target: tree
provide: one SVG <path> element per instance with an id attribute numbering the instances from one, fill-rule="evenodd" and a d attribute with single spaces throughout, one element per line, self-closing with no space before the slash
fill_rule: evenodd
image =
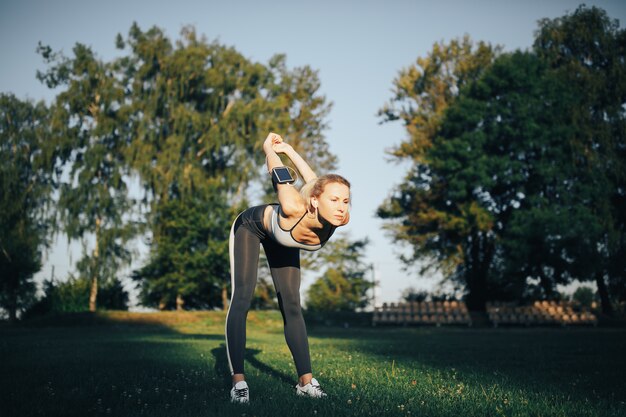
<path id="1" fill-rule="evenodd" d="M 501 55 L 476 78 L 459 90 L 458 96 L 439 119 L 433 138 L 419 155 L 420 161 L 397 191 L 379 210 L 379 216 L 401 222 L 390 225 L 396 237 L 411 244 L 415 251 L 408 262 L 426 259 L 443 268 L 445 275 L 464 283 L 468 291 L 467 300 L 470 308 L 483 308 L 487 298 L 519 298 L 529 291 L 528 278 L 537 278 L 544 297 L 556 296 L 555 285 L 577 279 L 596 279 L 604 305 L 610 306 L 607 283 L 623 283 L 623 222 L 624 134 L 624 33 L 599 10 L 582 7 L 572 15 L 541 23 L 534 51 Z"/>
<path id="2" fill-rule="evenodd" d="M 488 257 L 477 258 L 491 251 L 489 242 L 478 242 L 484 231 L 490 227 L 489 217 L 476 205 L 469 203 L 458 207 L 460 212 L 455 215 L 446 212 L 449 203 L 444 197 L 445 185 L 442 181 L 430 183 L 433 175 L 428 155 L 439 132 L 447 109 L 455 101 L 462 90 L 480 77 L 497 55 L 499 49 L 481 42 L 476 49 L 467 36 L 462 41 L 454 40 L 447 45 L 442 43 L 436 44 L 427 58 L 418 58 L 417 64 L 402 71 L 395 81 L 395 98 L 379 112 L 385 122 L 403 120 L 410 137 L 391 153 L 398 159 L 409 159 L 414 164 L 405 179 L 392 196 L 379 207 L 377 215 L 388 221 L 386 226 L 396 241 L 409 243 L 413 250 L 413 255 L 401 259 L 409 266 L 419 261 L 424 263 L 423 272 L 429 269 L 442 269 L 445 276 L 452 276 L 463 262 L 462 241 L 468 239 L 472 228 L 468 227 L 463 217 L 469 219 L 473 226 L 475 247 L 484 246 L 481 254 L 475 253 L 476 265 L 483 265 Z"/>
<path id="3" fill-rule="evenodd" d="M 617 298 L 625 299 L 626 277 L 626 115 L 623 110 L 626 99 L 626 30 L 620 29 L 618 21 L 610 19 L 604 10 L 594 7 L 580 6 L 575 12 L 556 19 L 541 20 L 534 46 L 535 53 L 548 64 L 552 73 L 566 81 L 576 99 L 569 110 L 573 116 L 572 123 L 578 133 L 572 144 L 578 152 L 576 163 L 578 170 L 575 180 L 589 191 L 584 204 L 590 207 L 592 224 L 596 225 L 596 232 L 584 239 L 586 261 L 596 266 L 580 278 L 596 281 L 604 313 L 612 315 L 611 290 Z"/>
<path id="4" fill-rule="evenodd" d="M 59 192 L 58 211 L 63 229 L 70 239 L 81 239 L 85 248 L 89 239 L 93 238 L 94 248 L 91 254 L 85 252 L 80 262 L 81 272 L 89 272 L 91 283 L 89 297 L 89 311 L 96 311 L 99 282 L 113 278 L 121 266 L 130 263 L 131 254 L 126 245 L 139 231 L 132 217 L 133 202 L 128 195 L 129 171 L 123 157 L 131 139 L 126 128 L 128 117 L 124 87 L 114 75 L 115 65 L 98 60 L 88 46 L 78 44 L 74 47 L 71 59 L 52 53 L 51 48 L 40 45 L 39 51 L 50 67 L 44 72 L 38 72 L 38 78 L 50 88 L 64 88 L 56 97 L 52 107 L 51 116 L 56 138 L 61 138 L 56 145 L 60 158 L 55 162 L 70 174 L 62 178 Z"/>
<path id="5" fill-rule="evenodd" d="M 48 70 L 38 76 L 51 87 L 65 88 L 56 99 L 54 117 L 58 129 L 67 140 L 58 144 L 65 152 L 61 164 L 70 167 L 70 178 L 62 189 L 60 202 L 66 231 L 73 237 L 96 237 L 95 251 L 79 264 L 93 273 L 93 290 L 97 289 L 97 279 L 130 259 L 125 243 L 138 232 L 139 215 L 132 212 L 141 208 L 151 246 L 149 262 L 134 276 L 142 282 L 143 300 L 153 305 L 171 306 L 215 306 L 215 291 L 221 291 L 224 300 L 228 281 L 226 244 L 230 222 L 248 201 L 251 184 L 264 188 L 269 182 L 263 172 L 262 139 L 269 130 L 279 131 L 315 166 L 333 167 L 334 160 L 321 133 L 325 126 L 323 119 L 330 108 L 320 94 L 317 73 L 307 67 L 287 70 L 284 56 L 273 57 L 267 66 L 248 60 L 234 49 L 198 37 L 192 27 L 183 28 L 180 40 L 173 42 L 157 27 L 144 31 L 134 23 L 126 38 L 118 35 L 116 42 L 122 56 L 109 62 L 99 61 L 89 48 L 77 44 L 72 59 L 67 59 L 42 46 L 40 51 L 49 64 Z M 129 198 L 128 183 L 132 175 L 139 178 L 143 193 L 141 205 Z"/>
<path id="6" fill-rule="evenodd" d="M 427 185 L 443 191 L 434 200 L 441 213 L 440 218 L 450 217 L 457 220 L 451 230 L 446 222 L 432 221 L 442 242 L 459 244 L 462 256 L 455 272 L 468 289 L 468 306 L 480 309 L 488 298 L 522 298 L 528 278 L 537 278 L 549 297 L 558 283 L 567 283 L 583 268 L 581 248 L 575 244 L 582 227 L 593 228 L 589 221 L 589 212 L 576 201 L 589 191 L 574 181 L 576 168 L 570 161 L 577 156 L 570 143 L 575 132 L 571 126 L 568 108 L 572 99 L 567 86 L 561 79 L 551 77 L 542 61 L 532 53 L 516 52 L 499 56 L 481 78 L 468 87 L 448 110 L 438 136 L 428 155 L 432 174 Z M 566 253 L 578 261 L 568 261 L 568 257 Z"/>
<path id="7" fill-rule="evenodd" d="M 432 145 L 425 155 L 426 167 L 402 188 L 403 194 L 394 197 L 394 203 L 408 213 L 408 229 L 421 244 L 420 251 L 432 250 L 441 261 L 457 260 L 448 275 L 466 285 L 468 307 L 481 310 L 488 299 L 520 299 L 524 295 L 528 278 L 538 278 L 546 296 L 553 296 L 556 285 L 584 275 L 589 269 L 589 248 L 579 236 L 586 234 L 592 240 L 601 228 L 591 210 L 579 202 L 600 197 L 607 187 L 591 187 L 580 179 L 575 161 L 579 155 L 575 146 L 577 134 L 568 111 L 577 99 L 564 79 L 554 76 L 540 58 L 531 53 L 516 52 L 499 56 L 480 78 L 462 90 L 458 98 L 447 110 Z"/>
<path id="8" fill-rule="evenodd" d="M 48 203 L 52 187 L 49 149 L 46 142 L 49 138 L 47 120 L 48 110 L 42 102 L 36 104 L 21 101 L 11 95 L 0 94 L 0 307 L 7 311 L 11 321 L 16 320 L 18 312 L 28 307 L 34 300 L 36 288 L 32 278 L 41 269 L 41 251 L 47 246 L 50 226 Z"/>
<path id="9" fill-rule="evenodd" d="M 308 310 L 317 311 L 354 311 L 367 306 L 369 302 L 367 292 L 374 284 L 366 279 L 366 273 L 370 267 L 363 262 L 363 251 L 368 243 L 367 239 L 354 241 L 341 237 L 329 242 L 312 263 L 316 265 L 324 264 L 328 266 L 322 275 L 308 288 L 306 305 Z"/>
<path id="10" fill-rule="evenodd" d="M 143 289 L 155 292 L 150 297 L 161 297 L 163 307 L 177 298 L 177 305 L 182 306 L 185 298 L 209 293 L 200 290 L 198 277 L 203 275 L 209 289 L 221 289 L 224 294 L 229 281 L 226 245 L 230 222 L 247 203 L 249 186 L 254 183 L 266 187 L 269 183 L 264 172 L 264 161 L 261 147 L 263 138 L 269 129 L 284 132 L 287 139 L 315 166 L 332 166 L 335 158 L 326 153 L 327 145 L 321 133 L 324 126 L 322 119 L 329 110 L 324 97 L 317 94 L 319 83 L 316 73 L 305 67 L 290 72 L 286 69 L 284 56 L 277 56 L 271 59 L 268 67 L 248 60 L 233 49 L 198 38 L 193 28 L 184 28 L 181 39 L 174 46 L 157 27 L 144 32 L 133 24 L 127 40 L 118 39 L 118 46 L 129 49 L 129 56 L 120 62 L 128 88 L 132 114 L 130 126 L 134 139 L 128 153 L 128 162 L 139 172 L 150 203 L 153 252 L 150 263 L 144 270 L 153 272 L 135 275 L 147 281 Z M 212 228 L 208 234 L 201 232 L 205 258 L 212 266 L 201 263 L 184 264 L 186 248 L 173 241 L 169 224 L 178 214 L 168 206 L 195 205 L 203 201 L 206 208 L 211 207 L 211 222 L 220 225 L 221 229 Z M 166 258 L 179 257 L 177 273 L 165 275 L 164 258 L 157 254 L 164 254 Z M 197 231 L 187 228 L 187 232 L 198 237 Z"/>
<path id="11" fill-rule="evenodd" d="M 141 288 L 141 300 L 143 305 L 159 307 L 159 309 L 210 308 L 221 306 L 222 300 L 219 296 L 221 288 L 212 278 L 229 276 L 228 261 L 228 233 L 229 229 L 228 218 L 229 207 L 221 199 L 207 200 L 197 197 L 190 196 L 185 199 L 170 200 L 160 205 L 156 221 L 163 226 L 160 243 L 152 246 L 150 260 L 146 265 L 133 274 L 133 278 L 139 281 Z"/>
<path id="12" fill-rule="evenodd" d="M 233 218 L 237 208 L 229 209 L 231 197 L 244 203 L 246 186 L 256 170 L 259 157 L 255 155 L 257 125 L 268 126 L 261 116 L 267 113 L 267 103 L 261 95 L 270 75 L 263 66 L 248 61 L 233 49 L 199 39 L 191 28 L 184 29 L 181 40 L 174 45 L 157 27 L 144 32 L 134 24 L 126 41 L 118 36 L 118 48 L 129 49 L 128 56 L 119 63 L 128 89 L 132 119 L 130 127 L 134 139 L 128 153 L 128 163 L 139 172 L 150 210 L 148 221 L 150 225 L 152 248 L 149 263 L 134 277 L 143 280 L 143 299 L 164 307 L 176 304 L 179 309 L 187 302 L 190 306 L 194 304 L 189 298 L 203 296 L 206 304 L 212 296 L 200 291 L 198 278 L 203 275 L 208 287 L 220 290 L 228 284 L 228 257 L 226 247 L 229 219 Z M 219 228 L 197 226 L 204 223 L 188 223 L 185 217 L 206 214 L 209 207 L 212 220 Z M 205 262 L 188 263 L 189 257 L 204 255 Z M 178 239 L 184 236 L 183 245 Z"/>

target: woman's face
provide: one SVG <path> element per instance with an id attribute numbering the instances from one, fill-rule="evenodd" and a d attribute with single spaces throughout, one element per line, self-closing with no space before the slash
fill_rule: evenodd
<path id="1" fill-rule="evenodd" d="M 345 220 L 348 212 L 350 200 L 350 190 L 346 185 L 339 183 L 330 183 L 325 186 L 323 193 L 317 198 L 312 196 L 312 202 L 314 207 L 317 207 L 319 215 L 334 226 L 339 226 L 345 223 Z"/>

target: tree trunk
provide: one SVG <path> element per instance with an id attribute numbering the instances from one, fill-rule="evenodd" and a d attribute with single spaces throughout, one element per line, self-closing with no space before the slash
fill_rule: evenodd
<path id="1" fill-rule="evenodd" d="M 91 284 L 89 302 L 89 311 L 91 312 L 95 312 L 97 307 L 97 303 L 96 302 L 97 298 L 98 286 L 98 279 L 96 275 L 93 275 L 91 280 Z"/>
<path id="2" fill-rule="evenodd" d="M 179 311 L 183 311 L 184 309 L 184 300 L 181 294 L 179 293 L 176 298 L 176 310 Z"/>
<path id="3" fill-rule="evenodd" d="M 89 303 L 89 312 L 95 312 L 97 307 L 98 280 L 98 270 L 97 266 L 99 263 L 99 246 L 98 242 L 101 219 L 97 217 L 96 222 L 96 227 L 95 246 L 93 254 L 94 259 L 92 264 L 95 266 L 92 270 L 92 275 L 90 292 Z"/>
<path id="4" fill-rule="evenodd" d="M 612 306 L 610 300 L 608 289 L 604 277 L 604 272 L 602 271 L 596 274 L 596 282 L 601 302 L 601 306 L 603 314 L 612 317 L 613 315 L 613 311 Z"/>
<path id="5" fill-rule="evenodd" d="M 467 303 L 468 309 L 474 311 L 485 311 L 486 309 L 487 294 L 486 283 L 486 272 L 478 268 L 473 269 L 466 272 L 467 276 L 466 280 L 468 288 Z"/>
<path id="6" fill-rule="evenodd" d="M 470 244 L 469 253 L 466 251 L 465 268 L 465 279 L 468 291 L 467 300 L 468 309 L 475 311 L 485 311 L 487 298 L 487 277 L 493 254 L 493 246 L 492 242 L 488 241 L 488 237 L 481 236 L 481 232 L 477 232 L 472 235 L 472 240 Z"/>
<path id="7" fill-rule="evenodd" d="M 225 285 L 222 289 L 222 298 L 223 310 L 226 311 L 228 310 L 229 303 L 228 292 L 227 288 Z"/>

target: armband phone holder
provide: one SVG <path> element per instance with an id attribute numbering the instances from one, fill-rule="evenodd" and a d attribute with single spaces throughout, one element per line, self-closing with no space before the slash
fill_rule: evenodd
<path id="1" fill-rule="evenodd" d="M 274 184 L 292 184 L 296 181 L 291 174 L 289 167 L 281 166 L 283 167 L 277 167 L 272 169 L 272 180 Z"/>

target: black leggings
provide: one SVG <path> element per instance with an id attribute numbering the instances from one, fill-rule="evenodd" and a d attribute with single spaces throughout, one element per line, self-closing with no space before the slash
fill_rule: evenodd
<path id="1" fill-rule="evenodd" d="M 239 215 L 233 224 L 230 234 L 229 248 L 230 254 L 231 282 L 232 296 L 226 320 L 226 335 L 227 353 L 231 374 L 243 374 L 246 337 L 246 320 L 252 297 L 256 286 L 260 245 L 262 244 L 269 264 L 281 312 L 283 317 L 285 338 L 294 360 L 299 377 L 311 372 L 310 358 L 307 334 L 300 303 L 300 258 L 299 249 L 286 247 L 275 242 L 267 233 L 263 224 L 263 215 L 266 205 L 249 208 Z"/>

